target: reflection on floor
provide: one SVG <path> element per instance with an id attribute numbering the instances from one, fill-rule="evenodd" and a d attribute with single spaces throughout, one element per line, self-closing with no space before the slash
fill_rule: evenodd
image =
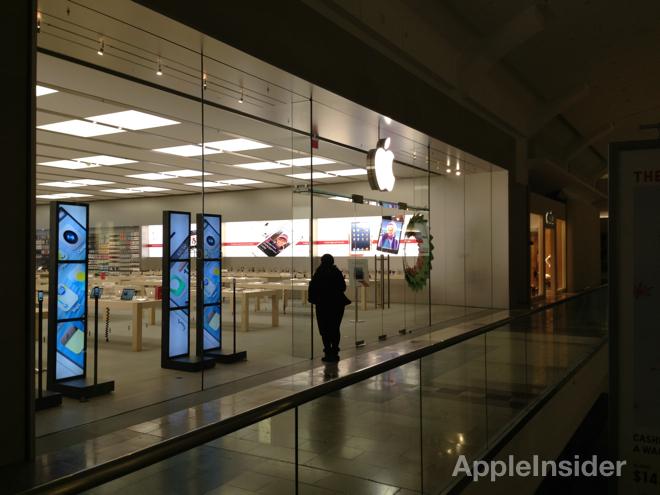
<path id="1" fill-rule="evenodd" d="M 545 388 L 551 387 L 601 343 L 606 331 L 604 312 L 593 314 L 576 305 L 570 311 L 564 308 L 536 314 L 305 404 L 298 409 L 298 426 L 293 411 L 289 411 L 102 486 L 89 492 L 95 494 L 117 493 L 162 494 L 295 494 L 296 464 L 296 427 L 298 435 L 298 458 L 299 494 L 389 494 L 436 493 L 450 485 L 457 457 L 463 453 L 470 460 L 481 454 Z M 332 373 L 331 365 L 326 365 L 325 373 Z"/>
<path id="2" fill-rule="evenodd" d="M 263 302 L 259 311 L 250 311 L 250 332 L 237 332 L 238 349 L 248 350 L 248 361 L 231 365 L 220 365 L 203 373 L 188 373 L 162 369 L 160 365 L 160 311 L 156 311 L 156 325 L 148 325 L 146 316 L 143 325 L 143 352 L 131 352 L 130 314 L 113 313 L 110 322 L 110 342 L 103 340 L 104 324 L 100 321 L 99 364 L 99 378 L 115 380 L 116 390 L 113 394 L 97 398 L 85 403 L 65 398 L 62 407 L 38 412 L 36 418 L 36 433 L 38 437 L 123 414 L 176 398 L 299 363 L 309 363 L 311 343 L 309 306 L 295 301 L 285 315 L 280 314 L 278 327 L 271 327 L 270 305 Z M 393 304 L 390 309 L 360 311 L 358 325 L 354 322 L 352 306 L 348 307 L 342 326 L 344 357 L 355 353 L 354 340 L 363 340 L 370 345 L 365 350 L 378 345 L 378 336 L 385 333 L 391 338 L 398 335 L 399 328 L 418 328 L 428 325 L 429 312 L 427 305 L 414 306 Z M 432 309 L 432 321 L 436 323 L 450 321 L 472 314 L 484 314 L 484 309 L 434 305 Z M 227 344 L 231 343 L 231 308 L 224 304 L 223 341 Z M 37 441 L 38 452 L 63 445 L 61 439 L 51 439 L 45 442 Z M 314 325 L 314 356 L 322 356 L 322 345 Z M 154 418 L 172 410 L 155 407 L 151 413 Z M 136 420 L 125 419 L 123 424 L 132 424 L 145 420 L 143 415 Z M 93 347 L 90 340 L 88 354 L 89 364 L 93 359 Z M 191 341 L 191 349 L 195 348 L 194 335 Z M 207 395 L 199 401 L 210 399 Z"/>

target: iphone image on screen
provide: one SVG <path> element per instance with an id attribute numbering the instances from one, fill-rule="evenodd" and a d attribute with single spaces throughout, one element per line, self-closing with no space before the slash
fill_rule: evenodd
<path id="1" fill-rule="evenodd" d="M 75 305 L 78 301 L 78 295 L 72 290 L 64 284 L 58 284 L 58 303 L 64 311 L 70 311 Z"/>
<path id="2" fill-rule="evenodd" d="M 59 232 L 58 249 L 58 259 L 63 260 L 84 260 L 86 257 L 86 229 L 81 222 L 86 223 L 86 210 L 84 206 L 60 206 L 58 212 L 58 228 Z M 74 218 L 75 214 L 79 219 Z"/>
<path id="3" fill-rule="evenodd" d="M 84 334 L 81 329 L 77 328 L 74 324 L 67 328 L 67 329 L 62 336 L 61 341 L 62 345 L 66 347 L 70 351 L 75 354 L 80 354 L 84 347 Z"/>

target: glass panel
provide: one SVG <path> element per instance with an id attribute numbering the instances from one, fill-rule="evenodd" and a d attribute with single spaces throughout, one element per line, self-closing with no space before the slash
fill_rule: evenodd
<path id="1" fill-rule="evenodd" d="M 459 455 L 465 455 L 469 463 L 483 453 L 487 442 L 486 385 L 485 353 L 486 349 L 484 336 L 479 336 L 421 359 L 422 398 L 421 396 L 423 469 L 424 493 L 438 493 L 455 481 L 451 476 Z"/>
<path id="2" fill-rule="evenodd" d="M 125 414 L 120 421 L 127 421 L 129 411 L 196 392 L 202 389 L 202 375 L 161 367 L 162 302 L 158 298 L 162 288 L 163 210 L 177 210 L 194 213 L 203 211 L 203 190 L 186 184 L 203 176 L 204 166 L 199 146 L 202 141 L 202 69 L 199 54 L 178 44 L 167 41 L 87 6 L 48 1 L 41 3 L 43 25 L 37 41 L 40 48 L 50 51 L 37 54 L 38 84 L 55 91 L 37 98 L 37 233 L 41 246 L 38 264 L 45 268 L 39 272 L 39 288 L 47 290 L 49 251 L 49 205 L 57 200 L 89 203 L 89 231 L 87 359 L 87 378 L 93 379 L 95 316 L 99 317 L 98 380 L 114 380 L 115 391 L 86 402 L 66 397 L 61 408 L 39 411 L 36 416 L 37 437 L 64 429 L 76 431 L 77 435 L 65 435 L 61 444 L 95 434 L 94 421 Z M 195 354 L 194 321 L 184 333 L 180 348 Z M 103 289 L 96 315 L 89 291 L 96 285 Z M 184 276 L 177 301 L 186 306 L 186 281 Z M 185 261 L 180 273 L 194 276 L 194 262 Z M 174 153 L 171 147 L 186 146 L 190 153 Z M 92 33 L 105 33 L 98 41 L 88 36 Z"/>
<path id="3" fill-rule="evenodd" d="M 555 231 L 554 227 L 546 227 L 544 234 L 544 277 L 546 293 L 549 292 L 554 293 L 556 285 L 555 268 L 556 251 L 555 246 Z"/>
<path id="4" fill-rule="evenodd" d="M 295 412 L 291 410 L 260 422 L 198 447 L 85 492 L 89 494 L 124 493 L 237 493 L 291 494 L 295 492 Z"/>
<path id="5" fill-rule="evenodd" d="M 555 266 L 556 264 L 556 274 L 557 280 L 556 285 L 558 291 L 566 290 L 566 221 L 557 218 L 556 223 L 556 233 L 557 237 L 556 244 L 557 248 Z"/>
<path id="6" fill-rule="evenodd" d="M 530 214 L 530 288 L 532 297 L 542 296 L 545 292 L 545 285 L 542 279 L 544 275 L 543 246 L 543 220 L 541 215 L 537 214 Z"/>
<path id="7" fill-rule="evenodd" d="M 399 489 L 420 491 L 420 401 L 419 362 L 414 362 L 317 399 L 299 408 L 299 430 L 300 493 L 340 493 L 393 493 Z"/>

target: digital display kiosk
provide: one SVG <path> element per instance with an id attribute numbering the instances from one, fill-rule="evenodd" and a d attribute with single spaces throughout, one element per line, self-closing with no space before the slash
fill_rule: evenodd
<path id="1" fill-rule="evenodd" d="M 190 257 L 191 217 L 190 212 L 163 211 L 163 278 L 161 367 L 186 371 L 197 371 L 214 366 L 213 359 L 204 357 L 198 346 L 196 355 L 190 355 L 190 281 L 191 255 Z M 200 280 L 202 272 L 197 271 L 197 279 Z M 199 311 L 199 302 L 196 309 Z"/>
<path id="2" fill-rule="evenodd" d="M 114 381 L 98 383 L 95 376 L 93 382 L 87 381 L 87 328 L 88 306 L 87 302 L 88 286 L 88 242 L 89 204 L 54 202 L 51 206 L 51 230 L 49 294 L 49 315 L 55 315 L 48 320 L 48 362 L 55 364 L 48 367 L 47 383 L 49 389 L 74 397 L 90 397 L 114 391 Z"/>
<path id="3" fill-rule="evenodd" d="M 235 352 L 235 343 L 233 352 L 226 352 L 222 347 L 222 268 L 221 231 L 222 219 L 221 215 L 205 214 L 198 214 L 196 219 L 198 231 L 197 256 L 196 261 L 197 281 L 196 292 L 197 354 L 208 356 L 220 362 L 228 363 L 239 361 L 246 358 L 246 351 Z"/>

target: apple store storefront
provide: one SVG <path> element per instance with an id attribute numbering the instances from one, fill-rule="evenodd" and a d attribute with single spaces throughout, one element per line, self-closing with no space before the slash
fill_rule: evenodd
<path id="1" fill-rule="evenodd" d="M 43 402 L 36 416 L 36 435 L 45 447 L 50 439 L 81 438 L 78 432 L 153 409 L 200 402 L 221 395 L 227 386 L 239 386 L 320 360 L 323 346 L 308 296 L 308 281 L 327 252 L 345 276 L 348 300 L 341 326 L 341 358 L 405 339 L 427 337 L 434 328 L 478 319 L 508 306 L 508 171 L 254 59 L 214 39 L 202 38 L 201 34 L 130 2 L 110 2 L 100 11 L 52 0 L 40 1 L 37 65 L 36 291 L 38 372 Z M 61 393 L 61 403 L 49 402 L 52 393 Z"/>

